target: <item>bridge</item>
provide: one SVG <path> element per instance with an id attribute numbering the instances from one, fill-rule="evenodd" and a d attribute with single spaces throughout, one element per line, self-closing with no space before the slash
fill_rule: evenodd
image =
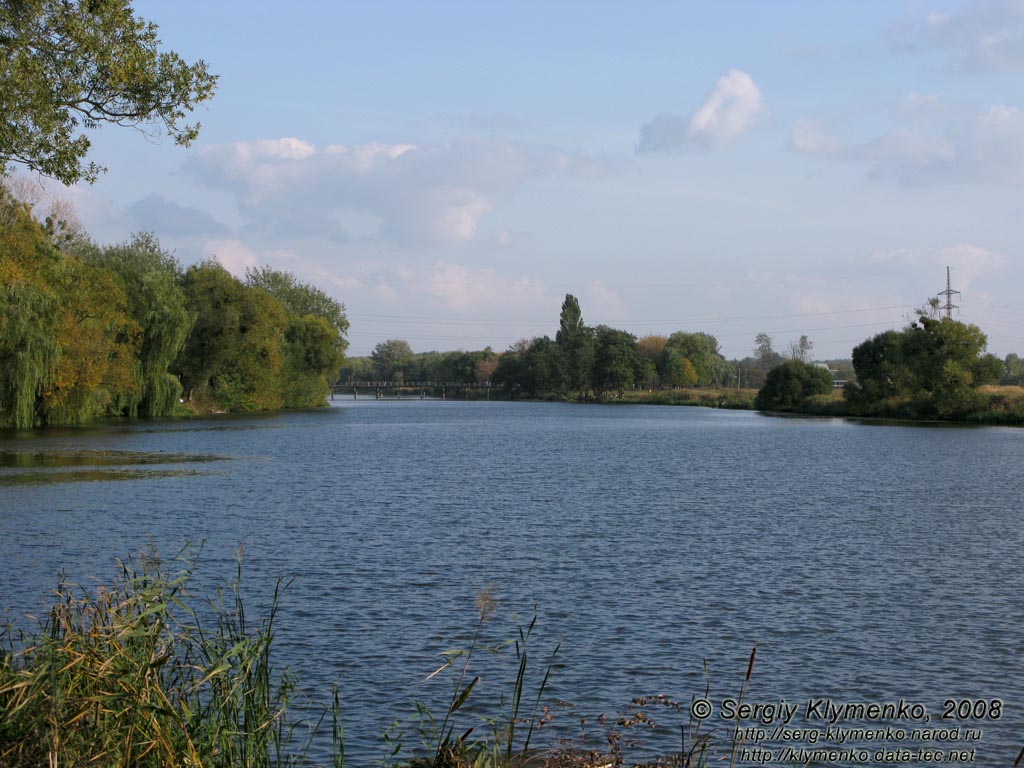
<path id="1" fill-rule="evenodd" d="M 481 382 L 429 381 L 382 380 L 380 381 L 360 381 L 338 382 L 331 385 L 331 400 L 337 394 L 352 394 L 354 400 L 361 396 L 379 399 L 426 398 L 427 396 L 445 399 L 461 395 L 468 400 L 470 391 L 481 393 L 488 399 L 492 390 L 502 390 L 504 385 L 496 385 L 489 381 Z"/>

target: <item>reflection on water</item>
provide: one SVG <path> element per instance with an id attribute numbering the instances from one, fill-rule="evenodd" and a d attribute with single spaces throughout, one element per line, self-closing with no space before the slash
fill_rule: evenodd
<path id="1" fill-rule="evenodd" d="M 109 469 L 34 472 L 34 471 L 13 473 L 0 476 L 0 486 L 47 485 L 51 484 L 84 482 L 141 480 L 159 478 L 180 477 L 192 475 L 212 475 L 225 473 L 205 472 L 190 469 L 150 470 L 126 469 Z"/>
<path id="2" fill-rule="evenodd" d="M 0 468 L 16 470 L 0 472 L 0 486 L 39 485 L 62 483 L 137 480 L 195 475 L 207 475 L 215 473 L 183 467 L 171 469 L 139 469 L 134 467 L 149 465 L 176 465 L 225 461 L 227 457 L 211 454 L 200 454 L 110 450 L 83 450 L 70 451 L 52 450 L 42 451 L 0 450 Z M 97 467 L 97 469 L 75 469 L 82 467 Z"/>
<path id="3" fill-rule="evenodd" d="M 81 450 L 68 452 L 58 451 L 9 451 L 0 451 L 0 467 L 34 468 L 49 467 L 104 466 L 116 466 L 158 464 L 177 464 L 182 463 L 223 461 L 226 457 L 209 454 L 197 454 L 96 450 Z"/>

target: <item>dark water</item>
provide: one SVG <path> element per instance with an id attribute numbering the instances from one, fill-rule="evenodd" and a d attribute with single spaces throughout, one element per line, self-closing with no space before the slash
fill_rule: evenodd
<path id="1" fill-rule="evenodd" d="M 204 540 L 199 586 L 232 575 L 237 546 L 244 544 L 245 591 L 263 606 L 277 575 L 295 576 L 280 613 L 280 662 L 295 665 L 304 683 L 323 695 L 340 675 L 350 761 L 363 766 L 383 756 L 382 730 L 420 698 L 441 711 L 449 682 L 443 675 L 425 683 L 445 649 L 465 644 L 475 625 L 474 596 L 493 583 L 499 612 L 483 631 L 488 643 L 512 637 L 515 624 L 538 614 L 532 670 L 543 674 L 543 657 L 562 639 L 548 693 L 577 707 L 554 707 L 563 731 L 599 731 L 593 717 L 621 709 L 635 695 L 662 693 L 686 703 L 704 689 L 707 662 L 714 733 L 728 734 L 718 715 L 724 698 L 737 696 L 752 645 L 759 647 L 747 701 L 800 704 L 791 726 L 824 729 L 827 724 L 803 717 L 807 698 L 827 697 L 835 703 L 911 702 L 925 705 L 931 723 L 897 721 L 904 728 L 979 727 L 975 765 L 1011 765 L 1024 741 L 1024 430 L 861 425 L 832 420 L 782 419 L 708 409 L 414 401 L 345 403 L 326 411 L 0 437 L 0 606 L 18 614 L 38 608 L 62 567 L 73 580 L 110 579 L 115 558 L 155 545 L 164 553 Z M 1002 699 L 1000 719 L 940 721 L 946 699 Z M 511 666 L 506 654 L 481 656 L 480 702 L 496 697 Z M 672 748 L 685 710 L 644 735 L 655 748 Z M 873 753 L 881 746 L 920 748 L 906 744 L 858 743 Z M 841 721 L 843 727 L 875 727 L 864 718 Z"/>

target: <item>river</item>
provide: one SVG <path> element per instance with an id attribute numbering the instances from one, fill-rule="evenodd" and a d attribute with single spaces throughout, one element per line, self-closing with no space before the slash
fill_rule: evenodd
<path id="1" fill-rule="evenodd" d="M 978 727 L 976 765 L 1011 765 L 1024 741 L 1024 473 L 1024 429 L 859 424 L 841 420 L 784 418 L 700 408 L 443 401 L 342 401 L 316 411 L 0 435 L 0 606 L 12 616 L 38 611 L 61 570 L 84 584 L 113 578 L 115 559 L 152 547 L 167 555 L 189 542 L 203 544 L 196 584 L 200 590 L 233 573 L 237 548 L 244 547 L 244 589 L 263 607 L 278 575 L 295 578 L 281 602 L 277 652 L 319 696 L 340 679 L 350 764 L 366 766 L 384 755 L 380 733 L 419 698 L 442 710 L 448 682 L 443 675 L 426 682 L 444 649 L 466 643 L 475 626 L 477 592 L 491 584 L 499 607 L 483 634 L 489 643 L 513 636 L 515 626 L 538 614 L 531 670 L 542 675 L 547 655 L 561 639 L 547 693 L 576 707 L 553 706 L 557 733 L 598 732 L 597 713 L 613 714 L 637 695 L 662 693 L 685 704 L 682 714 L 657 711 L 651 749 L 671 749 L 692 698 L 710 684 L 711 728 L 727 733 L 720 711 L 739 691 L 754 643 L 758 653 L 746 699 L 752 703 L 799 704 L 792 726 L 826 728 L 806 707 L 816 698 L 841 703 L 900 702 L 924 705 L 931 722 L 885 719 L 909 728 Z M 998 718 L 941 720 L 945 701 L 1003 701 Z M 510 653 L 481 657 L 480 701 L 498 695 Z M 842 727 L 876 726 L 861 712 Z M 742 725 L 762 726 L 764 708 Z"/>

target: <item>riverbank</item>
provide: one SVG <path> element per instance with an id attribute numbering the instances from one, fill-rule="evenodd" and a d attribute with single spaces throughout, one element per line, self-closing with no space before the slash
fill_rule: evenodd
<path id="1" fill-rule="evenodd" d="M 930 401 L 911 398 L 891 398 L 867 407 L 859 407 L 852 405 L 845 399 L 840 389 L 826 395 L 815 395 L 804 400 L 788 413 L 824 417 L 890 420 L 913 422 L 935 422 L 976 424 L 998 426 L 1024 426 L 1024 387 L 987 385 L 976 390 L 974 399 L 964 411 L 955 415 L 940 415 Z"/>

